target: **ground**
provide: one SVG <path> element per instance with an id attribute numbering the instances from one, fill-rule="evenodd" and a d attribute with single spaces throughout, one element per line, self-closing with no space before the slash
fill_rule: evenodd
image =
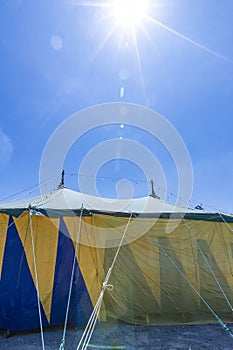
<path id="1" fill-rule="evenodd" d="M 111 347 L 117 349 L 125 349 L 129 350 L 138 349 L 175 350 L 202 350 L 206 349 L 217 350 L 228 350 L 233 349 L 233 339 L 227 333 L 223 331 L 219 325 L 203 325 L 193 326 L 189 325 L 154 327 L 137 326 L 122 324 L 111 323 L 109 324 L 99 324 L 96 328 L 90 342 L 92 349 L 106 349 Z M 9 338 L 5 338 L 2 330 L 0 342 L 0 349 L 4 350 L 8 349 L 13 350 L 37 350 L 42 349 L 40 332 L 36 331 L 32 332 L 16 333 L 12 333 Z M 60 327 L 55 329 L 48 329 L 44 330 L 45 350 L 59 350 L 63 331 Z M 66 336 L 65 350 L 76 350 L 83 331 L 83 330 L 76 330 L 68 328 Z M 233 324 L 229 327 L 233 329 Z"/>

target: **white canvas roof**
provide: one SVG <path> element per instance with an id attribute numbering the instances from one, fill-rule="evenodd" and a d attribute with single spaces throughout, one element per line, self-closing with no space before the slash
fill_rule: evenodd
<path id="1" fill-rule="evenodd" d="M 114 212 L 129 213 L 131 212 L 138 213 L 195 213 L 201 214 L 203 211 L 180 206 L 168 203 L 163 200 L 149 196 L 140 198 L 120 199 L 110 199 L 93 196 L 81 193 L 65 188 L 61 188 L 52 192 L 27 199 L 11 202 L 0 204 L 0 209 L 25 209 L 31 206 L 38 209 L 67 210 L 80 210 L 82 207 L 88 210 L 92 210 L 104 212 Z"/>

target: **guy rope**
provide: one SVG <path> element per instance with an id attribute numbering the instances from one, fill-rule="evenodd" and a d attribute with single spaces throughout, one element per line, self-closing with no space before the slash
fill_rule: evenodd
<path id="1" fill-rule="evenodd" d="M 86 350 L 88 346 L 96 324 L 101 307 L 104 295 L 106 289 L 110 291 L 113 290 L 113 285 L 109 284 L 108 284 L 110 277 L 118 256 L 127 232 L 132 217 L 132 213 L 131 213 L 127 223 L 123 234 L 121 239 L 117 250 L 111 265 L 108 271 L 102 286 L 102 290 L 101 291 L 98 299 L 85 329 L 77 347 L 77 350 Z"/>

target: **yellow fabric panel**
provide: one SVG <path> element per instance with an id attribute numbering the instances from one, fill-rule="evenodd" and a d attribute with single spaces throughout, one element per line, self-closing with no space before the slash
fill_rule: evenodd
<path id="1" fill-rule="evenodd" d="M 191 220 L 180 221 L 178 227 L 175 219 L 171 220 L 161 219 L 157 220 L 138 217 L 132 222 L 126 236 L 127 245 L 122 247 L 112 273 L 110 282 L 114 287 L 113 291 L 105 293 L 105 303 L 107 316 L 123 320 L 130 323 L 154 324 L 202 323 L 215 321 L 214 317 L 202 302 L 198 294 L 199 293 L 218 314 L 226 321 L 232 320 L 232 313 L 224 297 L 198 247 L 200 246 L 209 263 L 215 272 L 217 278 L 228 298 L 232 303 L 233 287 L 232 275 L 233 267 L 233 234 L 225 223 Z M 122 236 L 128 218 L 113 217 L 106 215 L 94 214 L 94 224 L 92 231 L 94 241 L 95 234 L 105 242 L 105 251 L 104 268 L 106 274 L 115 256 L 117 244 Z M 174 223 L 175 229 L 171 232 L 166 229 L 169 223 L 170 228 Z M 191 284 L 197 293 L 189 286 Z M 187 229 L 186 223 L 189 227 L 191 232 Z"/>
<path id="2" fill-rule="evenodd" d="M 96 245 L 98 261 L 102 264 L 102 271 L 101 286 L 103 282 L 113 261 L 117 248 L 124 233 L 127 223 L 129 219 L 100 214 L 92 214 L 92 235 Z M 127 295 L 124 283 L 124 276 L 120 275 L 123 273 L 122 267 L 119 272 L 116 265 L 113 270 L 113 273 L 109 280 L 109 284 L 113 284 L 114 288 L 112 292 L 105 290 L 104 304 L 106 312 L 106 316 L 109 317 L 123 320 L 123 316 L 118 317 L 119 313 L 124 316 L 126 309 L 125 303 L 119 302 L 118 299 L 127 297 Z M 119 289 L 119 281 L 123 281 Z M 113 310 L 114 306 L 111 304 L 114 304 L 117 311 Z M 113 276 L 117 272 L 117 279 Z M 101 314 L 101 320 L 103 320 L 103 314 Z M 126 239 L 123 243 L 125 245 L 126 243 Z M 118 287 L 117 289 L 116 283 L 118 283 Z M 108 305 L 110 301 L 111 306 Z M 110 296 L 110 299 L 107 297 Z M 129 255 L 128 258 L 129 261 Z"/>
<path id="3" fill-rule="evenodd" d="M 160 281 L 159 258 L 159 250 L 157 246 L 154 246 L 149 243 L 146 234 L 138 240 L 130 243 L 130 249 L 134 256 L 136 262 L 138 266 L 142 272 L 145 279 L 151 292 L 154 296 L 157 301 L 158 305 L 161 306 L 161 302 L 160 297 L 161 299 Z M 142 252 L 146 252 L 146 254 L 142 254 Z"/>
<path id="4" fill-rule="evenodd" d="M 155 240 L 154 244 L 158 243 L 160 254 L 160 272 L 161 288 L 161 292 L 163 289 L 164 309 L 166 305 L 168 312 L 179 312 L 184 320 L 190 317 L 190 313 L 193 313 L 200 303 L 200 298 L 190 287 L 182 274 L 186 277 L 197 291 L 198 293 L 200 292 L 199 275 L 196 262 L 197 260 L 197 248 L 194 242 L 191 238 L 186 226 L 183 221 L 161 219 L 156 222 L 151 231 Z M 166 228 L 169 224 L 170 229 L 173 225 L 174 230 L 166 232 Z M 170 258 L 170 259 L 166 256 L 166 252 Z"/>
<path id="5" fill-rule="evenodd" d="M 0 278 L 1 280 L 1 275 L 2 271 L 3 261 L 4 255 L 5 245 L 7 233 L 8 224 L 9 220 L 9 215 L 5 214 L 0 214 Z"/>
<path id="6" fill-rule="evenodd" d="M 114 255 L 122 237 L 124 233 L 127 223 L 129 219 L 100 214 L 92 214 L 92 234 L 95 238 L 95 242 L 97 249 L 98 259 L 102 264 L 103 275 L 101 283 L 101 286 L 106 276 L 114 258 Z M 125 293 L 124 283 L 121 286 L 123 289 L 116 289 L 116 278 L 114 278 L 114 273 L 110 278 L 109 283 L 113 284 L 114 288 L 113 292 L 105 291 L 104 303 L 106 311 L 106 315 L 112 318 L 118 318 L 116 315 L 120 313 L 125 313 L 125 307 L 124 303 L 118 301 L 118 295 L 121 298 L 128 294 Z M 112 311 L 111 307 L 105 305 L 106 301 L 108 304 L 109 300 L 108 295 L 111 295 L 112 303 L 115 296 L 115 304 L 118 309 L 118 312 Z M 123 280 L 122 276 L 118 273 L 117 281 Z M 117 269 L 114 266 L 114 271 Z M 123 244 L 127 243 L 125 240 Z"/>
<path id="7" fill-rule="evenodd" d="M 78 249 L 76 255 L 77 260 L 89 294 L 91 300 L 94 307 L 100 294 L 105 276 L 103 268 L 104 253 L 104 249 L 96 249 L 95 231 L 92 225 L 92 217 L 83 217 L 82 220 L 81 232 Z M 64 217 L 64 221 L 71 237 L 75 248 L 76 244 L 75 240 L 78 235 L 78 230 L 80 218 L 78 217 Z M 106 320 L 104 302 L 101 309 L 100 318 L 102 320 Z M 81 244 L 84 240 L 85 244 Z M 88 246 L 88 241 L 90 243 Z"/>
<path id="8" fill-rule="evenodd" d="M 226 299 L 227 298 L 230 304 L 233 305 L 233 234 L 224 222 L 198 222 L 190 224 L 191 231 L 195 236 L 195 238 L 200 246 L 205 257 L 199 252 L 198 264 L 199 266 L 200 292 L 205 295 L 208 303 L 213 306 L 214 311 L 217 313 L 227 314 L 229 310 L 229 305 Z M 205 308 L 202 304 L 202 309 L 206 309 Z M 227 296 L 225 298 L 223 293 Z"/>
<path id="9" fill-rule="evenodd" d="M 195 260 L 196 249 L 191 241 L 186 229 L 185 225 L 181 223 L 177 226 L 177 220 L 158 220 L 153 224 L 154 219 L 139 218 L 136 220 L 138 227 L 148 228 L 149 233 L 145 233 L 142 237 L 130 244 L 130 248 L 134 253 L 138 265 L 142 270 L 147 282 L 160 306 L 161 306 L 161 294 L 165 304 L 168 305 L 168 300 L 176 309 L 177 301 L 173 297 L 175 287 L 177 290 L 177 300 L 180 295 L 179 305 L 186 309 L 185 303 L 189 305 L 189 309 L 196 304 L 200 302 L 200 298 L 193 294 L 190 289 L 190 293 L 185 293 L 181 290 L 187 290 L 187 284 L 180 274 L 175 265 L 176 264 L 199 292 L 198 272 L 196 267 Z M 176 229 L 169 233 L 166 232 L 167 225 L 172 226 L 173 224 Z M 174 264 L 165 256 L 167 252 L 174 262 Z M 160 284 L 162 279 L 164 285 Z M 170 288 L 167 282 L 168 280 L 170 283 Z M 171 312 L 171 305 L 168 310 Z M 139 231 L 136 236 L 140 236 Z"/>
<path id="10" fill-rule="evenodd" d="M 133 217 L 128 228 L 124 241 L 115 265 L 113 269 L 109 282 L 114 288 L 112 292 L 106 291 L 104 301 L 105 299 L 106 312 L 108 317 L 119 319 L 129 322 L 136 322 L 136 320 L 144 318 L 148 320 L 148 314 L 153 306 L 159 314 L 160 308 L 156 300 L 156 294 L 152 279 L 153 279 L 148 271 L 148 261 L 150 265 L 152 261 L 148 259 L 148 249 L 149 245 L 145 240 L 139 245 L 138 238 L 143 235 L 144 231 Z M 129 218 L 114 217 L 106 215 L 94 214 L 93 226 L 96 233 L 100 236 L 105 243 L 105 258 L 104 262 L 105 276 L 108 270 L 112 263 L 116 253 L 118 246 L 126 228 Z M 147 256 L 146 260 L 147 266 L 143 272 L 143 264 L 140 258 L 140 249 L 141 251 L 141 257 Z M 133 242 L 134 249 L 131 249 L 131 242 Z M 158 270 L 155 269 L 155 276 Z M 144 303 L 146 299 L 148 302 Z M 146 250 L 146 255 L 144 250 Z"/>
<path id="11" fill-rule="evenodd" d="M 145 322 L 149 325 L 151 321 L 150 318 L 151 310 L 152 310 L 159 315 L 161 310 L 154 295 L 151 291 L 151 287 L 149 286 L 141 268 L 137 264 L 135 257 L 128 245 L 124 245 L 121 249 L 117 260 L 113 269 L 109 283 L 113 285 L 113 290 L 105 292 L 105 301 L 107 316 L 113 318 L 122 320 L 129 323 L 141 323 Z M 116 248 L 108 248 L 105 254 L 105 266 L 109 266 L 113 260 L 116 252 Z"/>
<path id="12" fill-rule="evenodd" d="M 198 247 L 199 245 L 209 264 L 214 271 L 219 283 L 228 297 L 232 300 L 232 291 L 233 287 L 232 280 L 232 274 L 230 271 L 230 264 L 232 267 L 232 252 L 230 257 L 230 249 L 232 242 L 232 235 L 225 223 L 203 221 L 189 220 L 182 221 L 176 229 L 167 235 L 164 229 L 167 220 L 159 220 L 153 228 L 153 234 L 157 237 L 160 244 L 169 255 L 178 265 L 184 274 L 200 294 L 216 312 L 225 317 L 231 313 L 224 297 Z M 164 279 L 164 287 L 168 293 L 172 296 L 173 303 L 167 298 L 166 302 L 167 312 L 174 313 L 173 304 L 177 305 L 178 307 L 175 317 L 176 318 L 180 312 L 180 322 L 192 322 L 200 321 L 203 322 L 213 321 L 213 316 L 197 295 L 184 280 L 181 275 L 168 260 L 165 256 L 159 269 L 166 272 L 161 279 L 161 285 Z M 187 230 L 189 226 L 191 231 Z"/>
<path id="13" fill-rule="evenodd" d="M 84 245 L 102 248 L 118 246 L 120 240 L 123 234 L 126 225 L 128 221 L 128 218 L 122 218 L 99 214 L 93 214 L 91 217 L 91 226 L 85 225 L 86 229 L 87 235 L 82 235 L 81 241 Z"/>
<path id="14" fill-rule="evenodd" d="M 52 298 L 54 279 L 57 251 L 59 228 L 59 218 L 50 218 L 43 216 L 32 216 L 32 222 L 34 243 L 39 289 L 40 300 L 46 315 L 48 322 L 50 322 L 50 318 Z M 35 285 L 36 287 L 36 283 L 32 245 L 29 221 L 29 213 L 25 212 L 19 219 L 15 220 L 15 224 L 24 249 L 29 267 Z"/>

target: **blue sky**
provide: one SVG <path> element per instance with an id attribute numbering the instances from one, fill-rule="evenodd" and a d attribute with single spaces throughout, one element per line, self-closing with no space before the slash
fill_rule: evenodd
<path id="1" fill-rule="evenodd" d="M 135 29 L 141 66 L 140 72 L 134 41 L 131 34 L 126 33 L 121 38 L 121 28 L 117 28 L 103 46 L 104 40 L 113 26 L 114 18 L 109 16 L 109 8 L 80 5 L 80 1 L 53 0 L 49 1 L 19 0 L 12 1 L 2 0 L 0 7 L 1 36 L 0 41 L 1 58 L 0 75 L 0 169 L 1 173 L 0 200 L 39 182 L 39 168 L 43 150 L 52 132 L 71 115 L 81 110 L 98 104 L 112 102 L 131 102 L 151 108 L 161 114 L 175 127 L 182 137 L 191 156 L 194 172 L 193 205 L 199 204 L 233 212 L 233 140 L 232 136 L 233 124 L 233 2 L 229 0 L 214 0 L 196 1 L 186 0 L 152 1 L 154 6 L 147 11 L 150 16 L 164 25 L 149 19 L 143 22 L 147 35 L 139 28 Z M 177 174 L 169 154 L 159 142 L 143 131 L 126 126 L 121 131 L 117 125 L 103 128 L 98 128 L 78 140 L 67 156 L 64 166 L 67 173 L 77 174 L 80 163 L 87 152 L 98 143 L 116 137 L 135 139 L 153 151 L 161 162 L 166 176 L 168 197 L 177 193 Z M 145 175 L 136 165 L 126 161 L 112 160 L 100 169 L 97 175 L 97 186 L 102 196 L 116 196 L 116 182 L 120 179 L 130 179 L 136 196 L 146 195 L 148 188 Z M 78 190 L 77 176 L 66 175 L 66 185 Z M 162 191 L 155 177 L 156 191 Z M 124 97 L 121 91 L 124 87 Z"/>

